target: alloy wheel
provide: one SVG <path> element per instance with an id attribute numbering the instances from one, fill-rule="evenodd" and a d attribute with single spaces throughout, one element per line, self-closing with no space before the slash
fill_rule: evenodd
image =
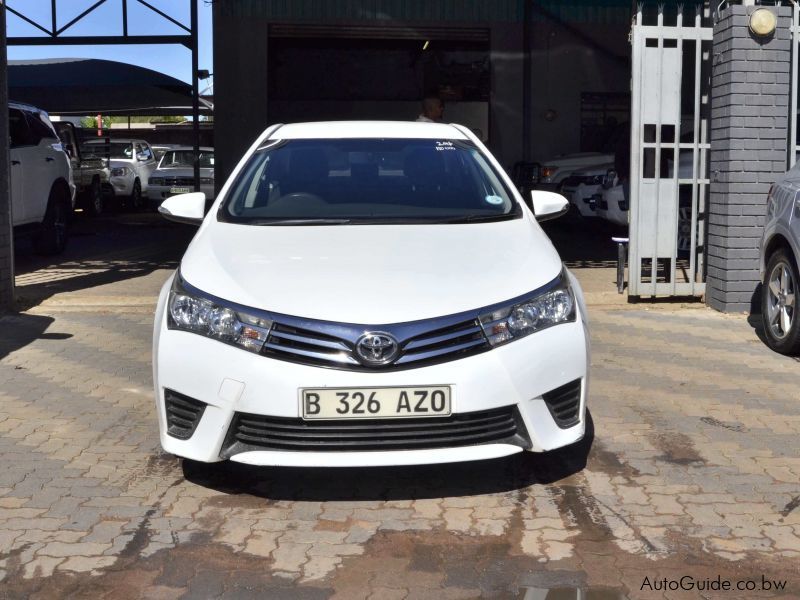
<path id="1" fill-rule="evenodd" d="M 773 336 L 779 340 L 785 338 L 791 331 L 795 316 L 795 299 L 796 285 L 790 265 L 782 261 L 775 265 L 769 276 L 768 283 L 767 308 L 768 326 Z"/>

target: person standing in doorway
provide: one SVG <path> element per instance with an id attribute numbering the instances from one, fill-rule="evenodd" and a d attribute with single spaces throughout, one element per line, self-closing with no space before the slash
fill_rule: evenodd
<path id="1" fill-rule="evenodd" d="M 426 96 L 422 101 L 422 112 L 415 121 L 420 122 L 441 122 L 443 115 L 444 105 L 440 98 L 433 96 Z"/>

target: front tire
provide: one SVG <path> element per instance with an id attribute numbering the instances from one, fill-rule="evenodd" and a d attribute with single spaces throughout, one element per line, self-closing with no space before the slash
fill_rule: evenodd
<path id="1" fill-rule="evenodd" d="M 768 346 L 777 352 L 784 354 L 797 354 L 800 350 L 800 319 L 798 319 L 796 296 L 800 279 L 796 262 L 787 250 L 781 248 L 770 256 L 767 265 L 765 282 L 762 287 L 761 310 L 765 336 Z"/>
<path id="2" fill-rule="evenodd" d="M 64 197 L 64 193 L 55 188 L 51 191 L 46 214 L 41 224 L 40 230 L 34 239 L 34 249 L 36 253 L 44 255 L 52 255 L 59 254 L 64 251 L 68 238 L 68 232 L 69 214 L 71 209 L 69 201 Z"/>
<path id="3" fill-rule="evenodd" d="M 139 179 L 135 179 L 133 186 L 133 190 L 129 199 L 131 208 L 133 211 L 138 212 L 142 210 L 143 206 L 143 199 L 142 194 L 141 183 Z"/>
<path id="4" fill-rule="evenodd" d="M 98 179 L 93 180 L 90 188 L 87 193 L 85 201 L 85 210 L 90 217 L 96 217 L 101 215 L 104 210 L 104 200 L 102 187 Z"/>

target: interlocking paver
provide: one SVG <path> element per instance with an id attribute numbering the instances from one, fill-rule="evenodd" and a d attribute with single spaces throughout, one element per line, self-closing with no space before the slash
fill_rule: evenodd
<path id="1" fill-rule="evenodd" d="M 795 596 L 800 596 L 800 575 L 786 567 L 800 556 L 800 406 L 797 401 L 800 378 L 797 362 L 766 350 L 744 318 L 722 315 L 706 310 L 646 309 L 637 306 L 592 309 L 592 385 L 589 405 L 595 425 L 594 446 L 576 468 L 554 469 L 554 461 L 531 461 L 516 457 L 484 464 L 372 471 L 369 479 L 348 468 L 324 477 L 311 470 L 187 465 L 159 451 L 150 382 L 150 304 L 99 310 L 62 300 L 0 319 L 0 577 L 10 597 L 27 597 L 71 583 L 78 590 L 126 590 L 125 597 L 233 597 L 435 598 L 510 597 L 542 580 L 547 588 L 558 584 L 638 589 L 644 575 L 769 576 L 789 579 Z M 174 258 L 158 259 L 160 249 L 148 246 L 118 256 L 153 256 L 151 268 L 174 267 Z M 23 283 L 40 291 L 55 275 L 56 268 L 23 275 Z M 118 294 L 138 294 L 139 279 L 117 282 Z M 169 272 L 139 273 L 154 291 Z M 101 274 L 115 258 L 107 258 L 103 266 L 85 266 Z M 45 330 L 70 337 L 41 337 Z"/>

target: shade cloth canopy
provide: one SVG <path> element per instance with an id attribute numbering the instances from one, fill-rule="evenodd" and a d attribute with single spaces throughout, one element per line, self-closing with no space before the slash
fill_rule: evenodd
<path id="1" fill-rule="evenodd" d="M 8 76 L 9 98 L 13 101 L 29 103 L 55 115 L 115 114 L 120 115 L 190 115 L 192 111 L 192 86 L 182 81 L 149 69 L 121 62 L 98 59 L 60 58 L 58 59 L 16 60 L 8 62 Z M 210 105 L 201 98 L 200 102 L 201 114 L 210 114 Z"/>

